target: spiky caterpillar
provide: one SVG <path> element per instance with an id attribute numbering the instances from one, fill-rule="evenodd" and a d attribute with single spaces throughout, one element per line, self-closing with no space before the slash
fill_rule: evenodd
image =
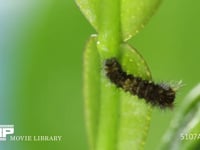
<path id="1" fill-rule="evenodd" d="M 158 106 L 161 108 L 173 108 L 173 103 L 175 98 L 176 92 L 173 88 L 166 84 L 157 84 L 152 81 L 147 80 L 143 80 L 143 79 L 139 77 L 135 77 L 134 75 L 130 74 L 128 74 L 124 71 L 119 63 L 116 58 L 109 58 L 111 59 L 106 59 L 105 64 L 105 69 L 106 75 L 110 80 L 113 83 L 118 87 L 123 89 L 124 91 L 129 92 L 133 95 L 137 95 L 139 98 L 143 98 L 146 102 L 151 104 L 154 106 Z"/>

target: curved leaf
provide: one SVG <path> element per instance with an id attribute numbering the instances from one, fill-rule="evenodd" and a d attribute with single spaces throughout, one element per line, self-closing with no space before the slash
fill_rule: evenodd
<path id="1" fill-rule="evenodd" d="M 161 144 L 160 145 L 159 149 L 162 150 L 189 150 L 187 149 L 193 150 L 200 149 L 200 143 L 197 141 L 200 140 L 200 109 L 199 110 L 200 104 L 200 84 L 198 84 L 186 97 L 181 107 L 177 113 L 174 117 L 171 123 L 170 129 L 169 130 L 164 137 Z M 195 136 L 197 137 L 195 139 L 194 135 Z M 193 137 L 194 139 L 190 138 Z"/>

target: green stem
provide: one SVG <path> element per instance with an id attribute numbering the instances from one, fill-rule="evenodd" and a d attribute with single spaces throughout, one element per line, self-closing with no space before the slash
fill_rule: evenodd
<path id="1" fill-rule="evenodd" d="M 116 90 L 115 86 L 110 87 L 106 85 L 108 84 L 106 77 L 102 77 L 101 80 L 101 94 L 101 100 L 99 124 L 98 133 L 97 145 L 96 150 L 116 150 L 117 136 L 117 126 L 119 118 L 118 116 L 119 108 L 119 94 Z M 100 24 L 99 28 L 99 32 L 97 46 L 100 55 L 103 60 L 107 58 L 113 57 L 117 57 L 119 53 L 119 49 L 121 40 L 120 29 L 120 0 L 116 0 L 114 3 L 113 0 L 102 0 L 101 2 L 100 9 L 101 11 L 99 15 L 100 15 L 99 24 Z"/>
<path id="2" fill-rule="evenodd" d="M 99 29 L 97 46 L 99 51 L 100 55 L 103 59 L 111 57 L 118 56 L 119 52 L 119 46 L 121 42 L 120 27 L 120 0 L 116 0 L 114 3 L 113 0 L 102 0 L 100 4 L 100 9 L 101 11 L 99 15 L 100 15 L 99 24 L 100 24 Z"/>

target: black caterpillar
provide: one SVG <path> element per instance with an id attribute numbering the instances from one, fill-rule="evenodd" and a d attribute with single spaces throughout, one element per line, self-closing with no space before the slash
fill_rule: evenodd
<path id="1" fill-rule="evenodd" d="M 140 98 L 144 98 L 146 102 L 151 104 L 154 106 L 159 106 L 160 108 L 164 108 L 168 107 L 169 108 L 173 108 L 173 104 L 175 97 L 176 92 L 168 85 L 164 84 L 156 84 L 152 81 L 146 80 L 144 80 L 139 77 L 135 77 L 134 75 L 130 74 L 128 74 L 124 71 L 123 70 L 121 66 L 118 62 L 116 58 L 110 58 L 105 61 L 105 69 L 106 75 L 110 80 L 113 83 L 118 87 L 123 89 L 125 91 L 129 92 L 134 95 L 136 95 Z"/>

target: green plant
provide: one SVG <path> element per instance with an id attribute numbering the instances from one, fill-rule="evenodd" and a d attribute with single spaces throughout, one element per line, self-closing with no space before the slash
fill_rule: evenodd
<path id="1" fill-rule="evenodd" d="M 200 137 L 200 84 L 198 84 L 195 88 L 191 90 L 184 100 L 182 104 L 176 112 L 176 114 L 172 120 L 172 121 L 168 130 L 161 142 L 160 146 L 159 147 L 160 150 L 196 150 L 200 149 L 200 141 L 199 143 Z"/>
<path id="2" fill-rule="evenodd" d="M 103 64 L 106 58 L 116 57 L 124 69 L 129 73 L 150 80 L 151 78 L 150 72 L 147 65 L 141 55 L 133 48 L 128 44 L 126 42 L 137 33 L 144 25 L 160 3 L 160 0 L 123 0 L 119 1 L 107 0 L 75 0 L 83 13 L 96 30 L 99 35 L 92 35 L 87 43 L 84 54 L 84 94 L 85 104 L 86 122 L 89 142 L 91 150 L 125 150 L 129 149 L 136 150 L 142 150 L 146 139 L 150 121 L 152 108 L 143 101 L 115 87 L 105 76 L 103 69 Z"/>

